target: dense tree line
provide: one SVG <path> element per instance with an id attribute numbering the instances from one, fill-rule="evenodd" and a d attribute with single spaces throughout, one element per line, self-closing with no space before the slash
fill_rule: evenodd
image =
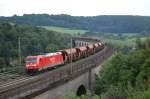
<path id="1" fill-rule="evenodd" d="M 150 32 L 150 17 L 148 16 L 122 16 L 116 15 L 112 16 L 112 15 L 107 16 L 105 15 L 101 16 L 85 17 L 79 16 L 81 17 L 67 15 L 63 14 L 59 15 L 38 14 L 24 14 L 23 16 L 19 16 L 15 15 L 11 17 L 0 17 L 0 21 L 9 21 L 13 22 L 29 24 L 39 26 L 43 25 L 46 26 L 57 26 L 71 28 L 80 29 L 84 29 L 95 32 L 106 32 L 113 33 L 111 32 L 118 33 L 124 33 L 122 32 L 131 33 L 143 33 Z"/>
<path id="2" fill-rule="evenodd" d="M 97 79 L 96 89 L 95 92 L 103 98 L 101 99 L 150 99 L 147 97 L 150 97 L 149 93 L 150 91 L 150 55 L 150 41 L 148 38 L 146 41 L 142 41 L 139 39 L 137 39 L 137 44 L 136 49 L 133 50 L 128 53 L 124 54 L 121 52 L 120 52 L 113 57 L 108 63 L 104 65 L 102 70 L 100 74 Z"/>
<path id="3" fill-rule="evenodd" d="M 53 31 L 48 31 L 42 28 L 32 26 L 28 25 L 22 25 L 6 23 L 0 23 L 0 66 L 10 66 L 12 62 L 18 59 L 18 54 L 19 40 L 20 42 L 21 50 L 21 54 L 23 59 L 28 55 L 36 55 L 51 52 L 61 49 L 69 47 L 69 43 L 68 41 L 70 40 L 70 36 L 65 34 L 58 33 Z"/>

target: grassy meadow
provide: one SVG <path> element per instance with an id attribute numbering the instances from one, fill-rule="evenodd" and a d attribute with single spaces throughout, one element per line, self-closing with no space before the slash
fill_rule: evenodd
<path id="1" fill-rule="evenodd" d="M 87 30 L 83 30 L 73 29 L 61 27 L 49 26 L 40 26 L 48 30 L 54 31 L 62 33 L 65 33 L 73 35 L 79 34 L 77 35 L 84 34 L 88 31 Z"/>

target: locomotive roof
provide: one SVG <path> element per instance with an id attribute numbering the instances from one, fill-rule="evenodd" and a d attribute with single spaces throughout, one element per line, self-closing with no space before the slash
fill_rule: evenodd
<path id="1" fill-rule="evenodd" d="M 62 53 L 60 52 L 57 52 L 53 53 L 48 53 L 41 55 L 29 56 L 25 57 L 28 58 L 32 58 L 43 57 L 47 56 L 60 55 Z"/>
<path id="2" fill-rule="evenodd" d="M 25 58 L 35 58 L 45 56 L 43 55 L 37 55 L 33 56 L 28 56 Z"/>
<path id="3" fill-rule="evenodd" d="M 27 58 L 36 58 L 38 56 L 27 56 Z"/>
<path id="4" fill-rule="evenodd" d="M 46 53 L 45 56 L 48 56 L 59 55 L 62 53 L 60 52 L 56 52 L 54 53 Z"/>

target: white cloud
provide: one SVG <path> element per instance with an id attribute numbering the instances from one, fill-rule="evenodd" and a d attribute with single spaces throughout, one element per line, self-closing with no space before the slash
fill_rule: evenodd
<path id="1" fill-rule="evenodd" d="M 10 16 L 14 14 L 20 15 L 24 14 L 35 13 L 41 13 L 56 14 L 60 14 L 64 13 L 65 14 L 69 14 L 77 16 L 84 16 L 103 15 L 128 15 L 150 15 L 150 9 L 149 4 L 150 6 L 150 1 L 148 0 L 0 0 L 0 16 Z"/>

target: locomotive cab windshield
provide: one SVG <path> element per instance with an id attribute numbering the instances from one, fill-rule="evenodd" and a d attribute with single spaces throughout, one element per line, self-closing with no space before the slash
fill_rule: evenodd
<path id="1" fill-rule="evenodd" d="M 33 62 L 37 62 L 37 58 L 27 58 L 26 61 L 28 63 Z"/>
<path id="2" fill-rule="evenodd" d="M 32 66 L 30 67 L 35 66 L 33 67 L 37 66 L 38 61 L 38 57 L 36 56 L 28 56 L 26 59 L 26 65 L 27 67 Z"/>

